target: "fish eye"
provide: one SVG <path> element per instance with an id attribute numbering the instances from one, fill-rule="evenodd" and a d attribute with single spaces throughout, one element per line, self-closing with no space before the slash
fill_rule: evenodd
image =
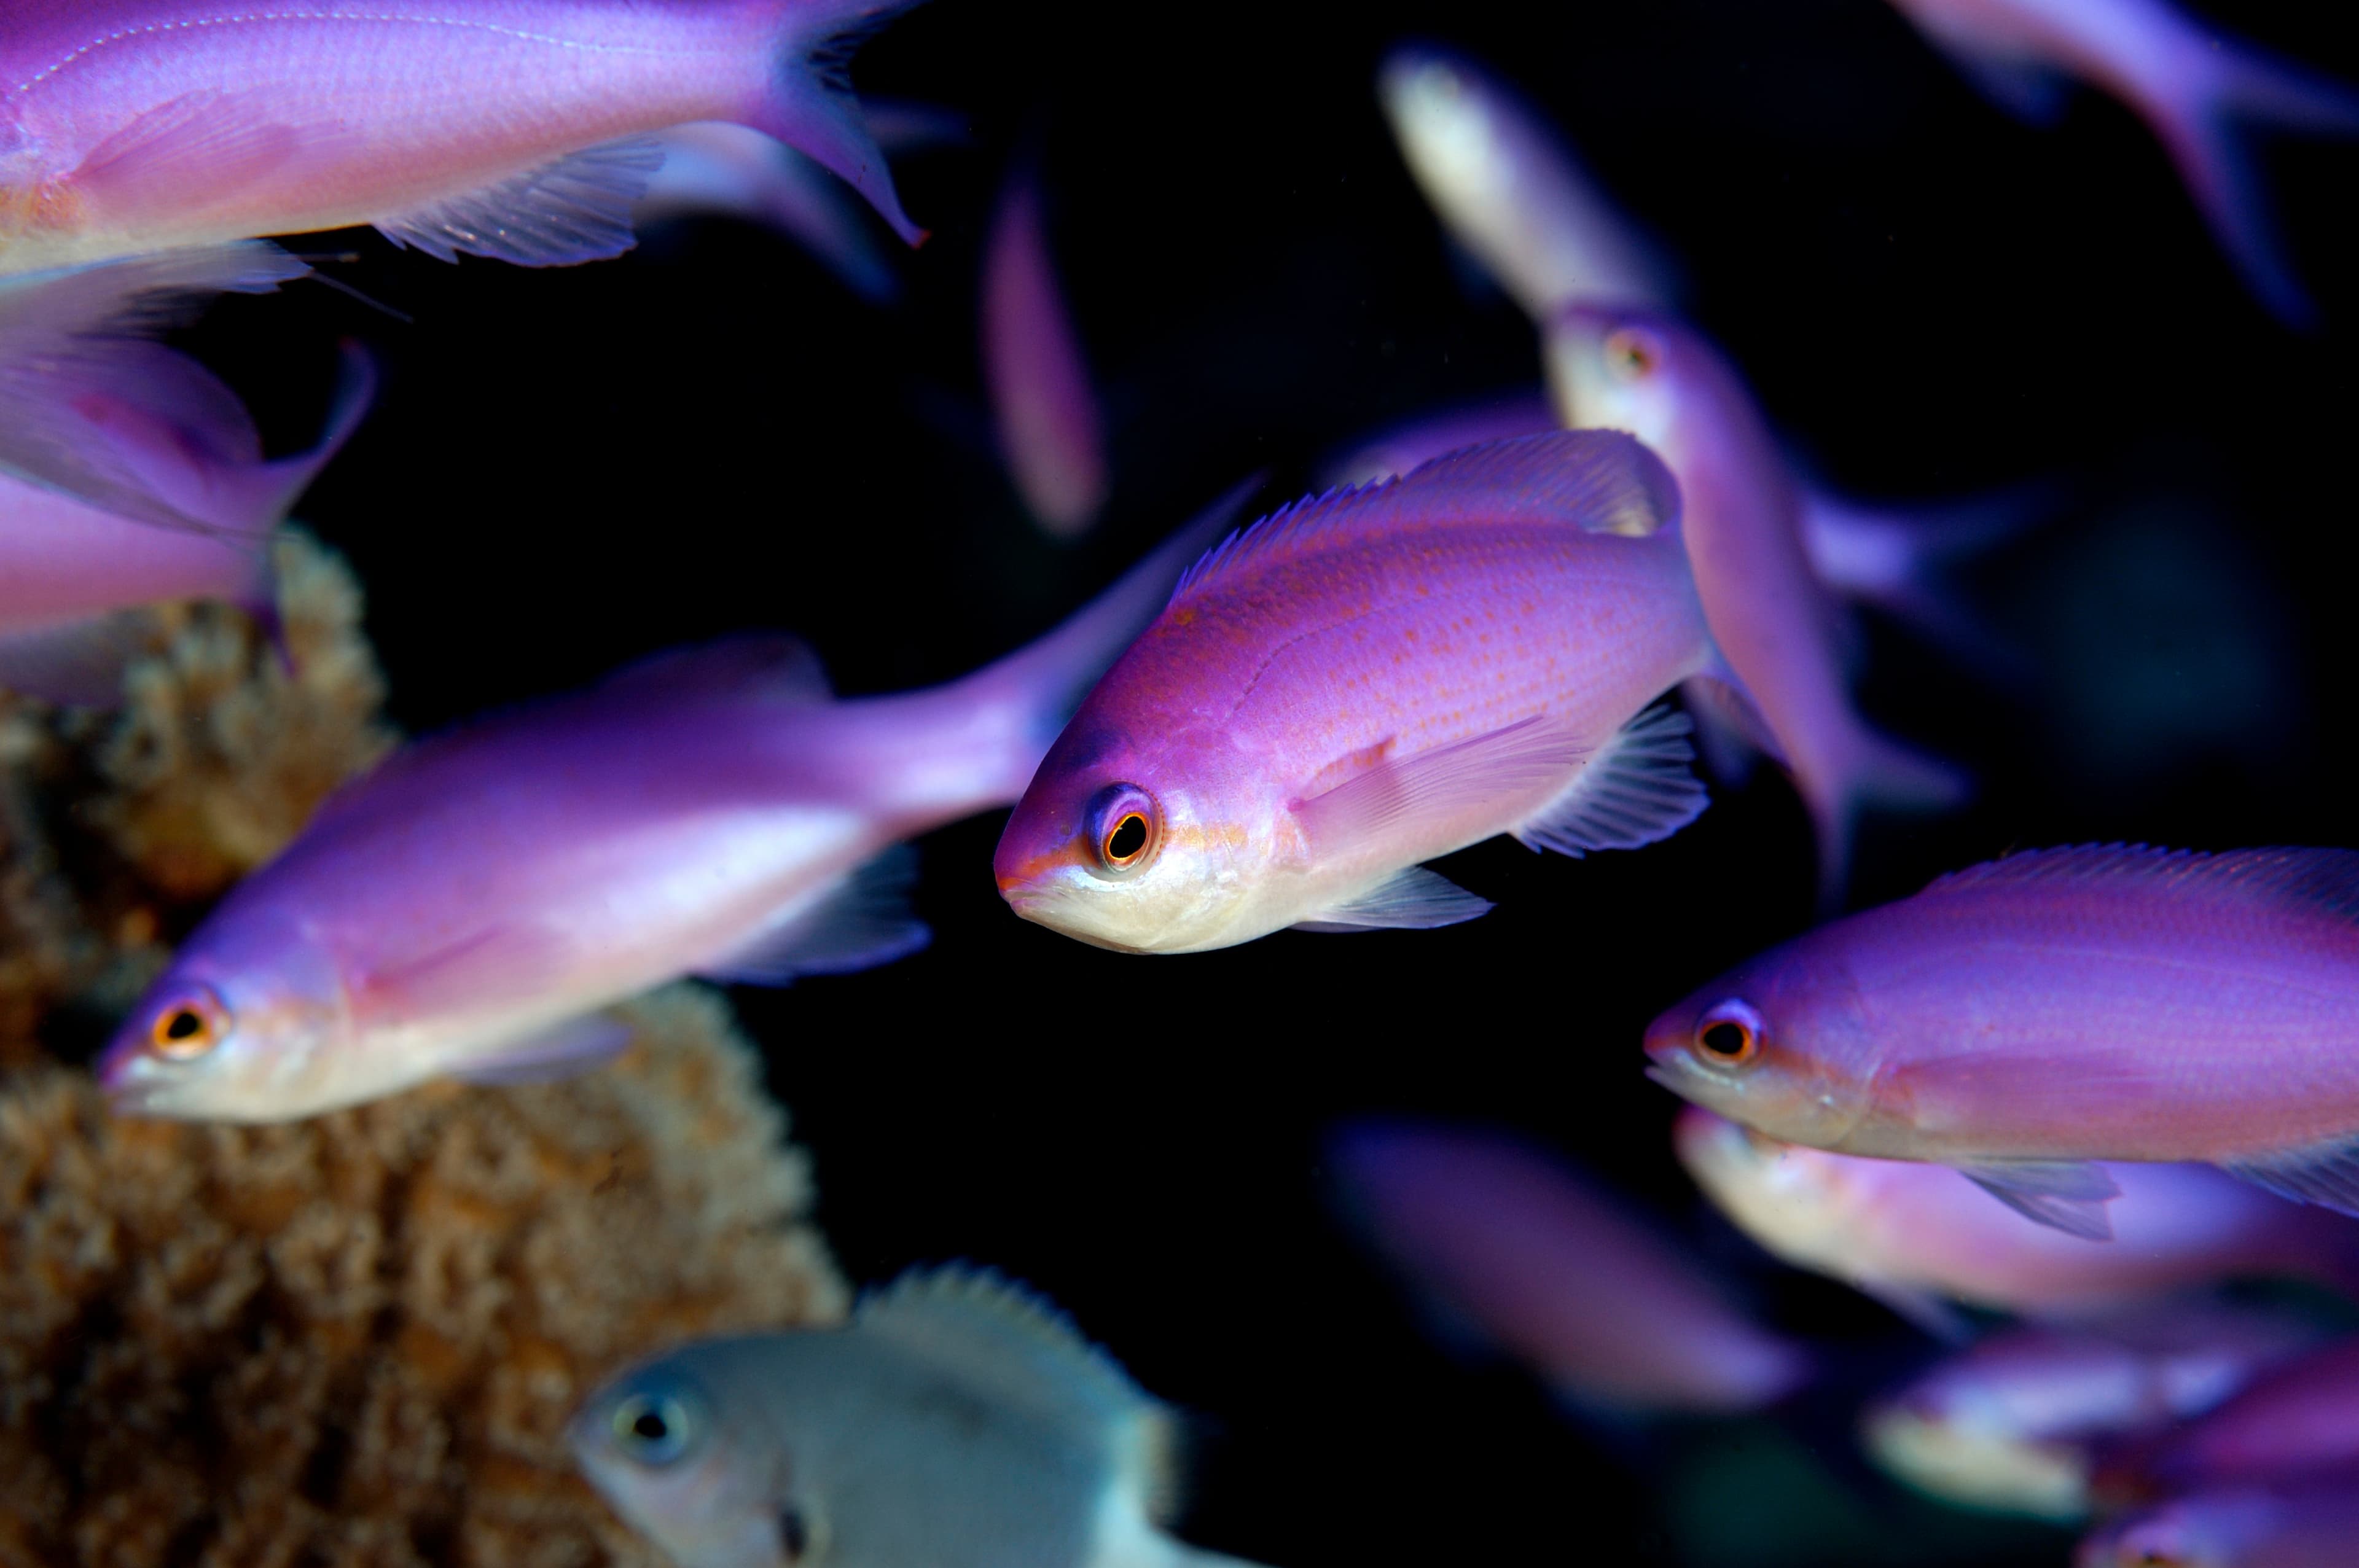
<path id="1" fill-rule="evenodd" d="M 677 1460 L 686 1451 L 692 1434 L 692 1417 L 682 1400 L 667 1395 L 633 1394 L 617 1403 L 611 1417 L 611 1429 L 617 1443 L 630 1457 L 648 1465 L 666 1465 Z"/>
<path id="2" fill-rule="evenodd" d="M 1695 1050 L 1708 1063 L 1721 1066 L 1739 1066 L 1750 1063 L 1758 1055 L 1767 1029 L 1757 1012 L 1744 1001 L 1733 999 L 1718 1003 L 1703 1014 L 1694 1033 Z"/>
<path id="3" fill-rule="evenodd" d="M 150 1045 L 155 1054 L 168 1060 L 193 1061 L 209 1054 L 229 1032 L 230 1013 L 209 988 L 199 987 L 158 1011 L 150 1027 Z"/>
<path id="4" fill-rule="evenodd" d="M 1651 335 L 1633 329 L 1622 329 L 1610 333 L 1603 341 L 1603 353 L 1607 368 L 1619 379 L 1634 382 L 1644 379 L 1658 368 L 1662 356 Z"/>
<path id="5" fill-rule="evenodd" d="M 1097 793 L 1088 813 L 1094 866 L 1101 875 L 1116 878 L 1139 869 L 1151 858 L 1159 839 L 1159 810 L 1152 797 L 1136 785 L 1117 783 Z"/>

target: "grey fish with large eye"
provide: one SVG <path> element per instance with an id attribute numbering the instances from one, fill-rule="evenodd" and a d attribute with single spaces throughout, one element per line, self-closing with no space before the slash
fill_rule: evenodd
<path id="1" fill-rule="evenodd" d="M 583 1472 L 623 1518 L 686 1568 L 1251 1568 L 1180 1543 L 1163 1530 L 1177 1503 L 1172 1416 L 1038 1297 L 989 1271 L 952 1266 L 913 1271 L 862 1302 L 844 1326 L 692 1342 L 625 1370 L 592 1397 L 569 1427 L 568 1441 Z"/>

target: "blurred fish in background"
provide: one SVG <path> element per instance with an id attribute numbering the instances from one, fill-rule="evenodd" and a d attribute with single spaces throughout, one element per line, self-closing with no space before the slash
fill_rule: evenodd
<path id="1" fill-rule="evenodd" d="M 1794 1391 L 1811 1373 L 1806 1350 L 1755 1323 L 1733 1305 L 1727 1291 L 1687 1249 L 1551 1155 L 1504 1132 L 1432 1123 L 1372 1119 L 1332 1130 L 1324 1148 L 1342 1208 L 1364 1238 L 1451 1330 L 1470 1333 L 1535 1370 L 1555 1392 L 1580 1407 L 1617 1412 L 1733 1413 L 1761 1408 Z"/>
<path id="2" fill-rule="evenodd" d="M 2152 1433 L 2214 1408 L 2261 1375 L 2319 1343 L 2327 1333 L 2314 1319 L 2282 1307 L 2238 1305 L 2199 1298 L 2170 1301 L 2095 1324 L 2003 1328 L 1938 1364 L 1863 1413 L 1861 1443 L 1884 1469 L 1929 1495 L 1962 1505 L 2076 1524 L 2092 1511 L 2091 1482 L 2097 1454 L 2109 1445 Z"/>
<path id="3" fill-rule="evenodd" d="M 530 265 L 567 265 L 615 255 L 633 243 L 632 213 L 662 155 L 650 133 L 718 119 L 753 127 L 804 152 L 859 190 L 905 239 L 917 240 L 856 101 L 839 81 L 838 50 L 914 0 L 769 0 L 744 5 L 624 7 L 582 0 L 462 0 L 441 26 L 362 7 L 223 18 L 192 0 L 89 0 L 30 7 L 0 36 L 0 78 L 14 81 L 0 135 L 0 273 L 39 270 L 165 249 L 365 224 L 447 262 L 464 253 Z"/>
<path id="4" fill-rule="evenodd" d="M 2359 1476 L 2359 1337 L 2348 1337 L 2274 1368 L 2215 1408 L 2176 1428 L 2125 1444 L 2104 1458 L 2095 1479 L 2098 1494 L 2114 1500 L 2205 1489 L 2231 1484 Z"/>
<path id="5" fill-rule="evenodd" d="M 1103 418 L 1077 331 L 1060 286 L 1050 252 L 1038 156 L 1027 153 L 1010 169 L 991 222 L 980 283 L 980 352 L 1002 460 L 1029 514 L 1050 535 L 1069 540 L 1089 531 L 1104 506 L 1111 486 Z"/>
<path id="6" fill-rule="evenodd" d="M 305 1117 L 451 1074 L 494 1082 L 560 1075 L 600 1064 L 628 1044 L 628 1032 L 597 1010 L 686 973 L 769 985 L 888 963 L 924 946 L 929 933 L 906 904 L 914 858 L 902 840 L 1018 796 L 1071 705 L 1235 514 L 1242 492 L 1180 530 L 1095 600 L 1046 637 L 953 684 L 929 691 L 837 701 L 810 648 L 788 636 L 745 636 L 657 655 L 586 691 L 529 705 L 414 744 L 329 799 L 295 843 L 234 890 L 185 943 L 110 1044 L 100 1071 L 114 1108 L 125 1113 L 251 1122 Z"/>
<path id="7" fill-rule="evenodd" d="M 2000 1205 L 1948 1165 L 1851 1156 L 1775 1141 L 1698 1107 L 1689 1107 L 1677 1122 L 1675 1140 L 1681 1163 L 1724 1215 L 1780 1260 L 1848 1282 L 1939 1335 L 1960 1336 L 1965 1327 L 1949 1303 L 2050 1318 L 2088 1318 L 2123 1310 L 2158 1293 L 2251 1276 L 2302 1280 L 2359 1297 L 2359 1226 L 2342 1215 L 2284 1200 L 2202 1165 L 2112 1163 L 2101 1168 L 2118 1193 L 2106 1206 L 2112 1246 L 2035 1223 Z"/>
<path id="8" fill-rule="evenodd" d="M 2332 1479 L 2208 1489 L 2137 1512 L 2092 1534 L 2075 1557 L 2076 1568 L 2343 1568 L 2354 1561 L 2354 1541 L 2359 1541 L 2359 1474 Z"/>
<path id="9" fill-rule="evenodd" d="M 1994 103 L 2036 124 L 2053 122 L 2072 81 L 2094 86 L 2136 113 L 2162 145 L 2217 242 L 2259 301 L 2289 326 L 2314 326 L 2317 310 L 2284 253 L 2245 154 L 2235 140 L 2236 123 L 2345 136 L 2359 135 L 2359 92 L 2240 41 L 2162 0 L 1892 0 L 1895 6 L 1959 65 Z"/>
<path id="10" fill-rule="evenodd" d="M 601 1493 L 683 1568 L 784 1568 L 811 1561 L 855 1568 L 1247 1568 L 1237 1560 L 1185 1545 L 1166 1532 L 1185 1498 L 1176 1420 L 1045 1301 L 984 1270 L 916 1270 L 862 1299 L 845 1326 L 689 1343 L 626 1371 L 592 1396 L 568 1433 L 576 1460 Z"/>

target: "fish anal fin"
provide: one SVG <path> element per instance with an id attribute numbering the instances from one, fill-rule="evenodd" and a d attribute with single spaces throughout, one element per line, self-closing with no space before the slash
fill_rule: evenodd
<path id="1" fill-rule="evenodd" d="M 629 1026 L 603 1013 L 578 1017 L 510 1041 L 492 1052 L 477 1055 L 450 1076 L 484 1087 L 557 1081 L 604 1066 L 629 1046 L 634 1037 Z"/>
<path id="2" fill-rule="evenodd" d="M 200 89 L 147 111 L 102 141 L 70 176 L 71 183 L 102 209 L 132 208 L 166 196 L 179 209 L 198 208 L 243 189 L 291 161 L 310 139 L 296 126 L 268 119 L 255 103 L 219 89 Z"/>
<path id="3" fill-rule="evenodd" d="M 1332 790 L 1293 804 L 1294 814 L 1313 848 L 1323 855 L 1345 854 L 1413 821 L 1443 821 L 1534 795 L 1566 776 L 1590 752 L 1567 722 L 1552 716 L 1538 715 L 1466 740 L 1406 755 L 1392 753 Z"/>
<path id="4" fill-rule="evenodd" d="M 450 263 L 464 253 L 527 266 L 566 265 L 619 255 L 636 243 L 631 215 L 664 156 L 659 146 L 643 138 L 601 145 L 375 224 L 387 238 Z"/>
<path id="5" fill-rule="evenodd" d="M 1959 1167 L 1962 1173 L 2004 1204 L 2032 1221 L 2093 1242 L 2111 1241 L 2114 1233 L 2104 1204 L 2119 1195 L 2119 1189 L 2101 1166 L 2090 1162 L 1996 1161 Z"/>
<path id="6" fill-rule="evenodd" d="M 1375 887 L 1344 903 L 1314 913 L 1292 926 L 1300 931 L 1336 933 L 1387 928 L 1431 929 L 1477 918 L 1494 907 L 1493 903 L 1451 882 L 1438 873 L 1420 866 L 1412 866 L 1397 871 Z"/>
<path id="7" fill-rule="evenodd" d="M 916 875 L 916 855 L 908 846 L 896 846 L 854 871 L 820 903 L 760 935 L 753 943 L 698 968 L 705 979 L 758 985 L 784 985 L 803 975 L 850 972 L 886 964 L 921 949 L 930 938 L 929 929 L 908 909 L 908 893 Z"/>
<path id="8" fill-rule="evenodd" d="M 1522 843 L 1578 858 L 1596 849 L 1636 849 L 1671 835 L 1695 819 L 1709 803 L 1708 792 L 1689 768 L 1695 753 L 1688 739 L 1694 728 L 1689 717 L 1669 707 L 1657 707 L 1631 720 L 1589 760 L 1564 792 L 1514 833 Z"/>
<path id="9" fill-rule="evenodd" d="M 2286 1152 L 2220 1161 L 2218 1165 L 2231 1175 L 2284 1197 L 2359 1217 L 2359 1137 L 2352 1137 Z"/>

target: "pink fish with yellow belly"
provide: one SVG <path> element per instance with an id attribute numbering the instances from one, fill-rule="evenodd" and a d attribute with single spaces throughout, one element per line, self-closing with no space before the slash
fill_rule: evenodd
<path id="1" fill-rule="evenodd" d="M 1047 757 L 1009 821 L 994 861 L 1000 890 L 1020 915 L 1098 946 L 1130 952 L 1190 952 L 1234 945 L 1289 926 L 1323 930 L 1437 926 L 1473 918 L 1492 906 L 1419 864 L 1501 833 L 1568 854 L 1647 844 L 1678 830 L 1702 808 L 1683 717 L 1648 706 L 1680 682 L 1719 668 L 1679 535 L 1677 486 L 1659 460 L 1630 436 L 1588 430 L 1541 435 L 1462 450 L 1388 483 L 1329 494 L 1284 510 L 1223 544 L 1190 571 L 1163 612 L 1098 684 Z"/>
<path id="2" fill-rule="evenodd" d="M 661 155 L 649 135 L 691 122 L 725 121 L 756 128 L 806 153 L 862 192 L 907 238 L 916 238 L 835 59 L 845 42 L 910 0 L 326 0 L 225 7 L 186 0 L 14 0 L 0 28 L 0 273 L 53 268 L 157 250 L 365 224 L 446 260 L 461 253 L 558 265 L 615 254 L 632 243 L 631 213 Z"/>

